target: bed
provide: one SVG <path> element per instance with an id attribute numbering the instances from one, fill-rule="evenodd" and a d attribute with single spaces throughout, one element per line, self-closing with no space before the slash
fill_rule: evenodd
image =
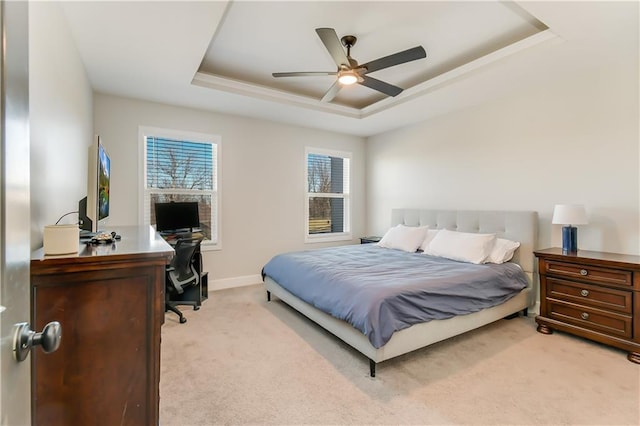
<path id="1" fill-rule="evenodd" d="M 517 268 L 521 277 L 519 287 L 490 307 L 479 306 L 474 312 L 461 315 L 446 315 L 442 320 L 435 317 L 412 319 L 413 323 L 396 326 L 395 319 L 382 318 L 375 324 L 359 324 L 357 313 L 340 318 L 331 308 L 315 301 L 308 303 L 309 297 L 298 292 L 298 287 L 306 285 L 307 279 L 292 275 L 276 274 L 274 267 L 270 265 L 278 255 L 268 263 L 263 271 L 263 278 L 268 300 L 274 295 L 369 358 L 370 376 L 375 377 L 377 363 L 381 362 L 477 328 L 506 317 L 517 315 L 521 312 L 526 316 L 528 308 L 536 301 L 534 289 L 537 282 L 536 264 L 533 252 L 536 246 L 538 217 L 535 211 L 467 211 L 408 209 L 393 209 L 391 227 L 400 224 L 413 227 L 426 226 L 430 229 L 444 229 L 468 233 L 493 234 L 497 237 L 519 242 L 520 246 L 503 269 L 511 271 Z M 368 244 L 369 247 L 344 246 L 329 250 L 336 256 L 348 259 L 353 254 L 370 256 L 377 251 L 390 250 L 394 256 L 401 256 L 392 249 L 387 249 Z M 429 256 L 419 253 L 406 253 L 400 264 L 411 265 L 418 260 L 426 262 Z M 335 265 L 342 262 L 328 259 L 326 263 L 331 271 L 333 277 L 345 275 Z M 351 308 L 360 304 L 366 305 L 368 298 L 365 293 L 358 293 L 358 303 L 351 303 Z M 300 263 L 305 263 L 304 256 L 314 251 L 292 253 L 292 257 L 301 257 Z M 362 276 L 362 281 L 368 284 L 361 288 L 376 287 L 369 277 Z M 350 298 L 349 293 L 344 293 L 336 300 L 348 302 Z M 326 282 L 339 289 L 338 280 L 331 278 Z M 353 263 L 350 268 L 357 273 L 362 266 Z M 389 332 L 387 325 L 394 321 L 394 329 Z M 384 277 L 387 271 L 374 273 Z M 293 270 L 297 268 L 289 266 L 285 269 Z M 315 264 L 312 269 L 322 267 Z"/>

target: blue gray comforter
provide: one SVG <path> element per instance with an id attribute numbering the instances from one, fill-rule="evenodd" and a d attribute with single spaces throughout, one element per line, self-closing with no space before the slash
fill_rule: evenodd
<path id="1" fill-rule="evenodd" d="M 269 276 L 285 289 L 302 300 L 335 317 L 346 321 L 366 335 L 374 347 L 379 348 L 386 344 L 394 332 L 415 324 L 474 312 L 500 304 L 514 296 L 527 286 L 527 277 L 518 265 L 512 263 L 475 265 L 426 255 L 379 247 L 374 244 L 363 244 L 287 253 L 275 256 L 263 267 L 263 275 Z"/>

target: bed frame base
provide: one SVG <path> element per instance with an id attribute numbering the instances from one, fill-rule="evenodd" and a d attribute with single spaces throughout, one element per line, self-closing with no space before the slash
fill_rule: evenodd
<path id="1" fill-rule="evenodd" d="M 528 316 L 528 309 L 524 309 L 520 312 L 516 312 L 505 317 L 503 318 L 509 320 L 517 318 L 521 315 L 520 314 L 525 317 Z"/>
<path id="2" fill-rule="evenodd" d="M 375 348 L 364 334 L 346 322 L 333 317 L 299 299 L 280 286 L 267 275 L 263 281 L 267 291 L 267 300 L 271 300 L 272 293 L 285 303 L 360 352 L 370 360 L 370 377 L 375 377 L 376 364 L 395 357 L 466 332 L 522 311 L 526 314 L 531 298 L 531 288 L 526 288 L 517 295 L 503 304 L 474 313 L 442 320 L 433 320 L 426 323 L 416 324 L 406 329 L 398 331 L 394 334 L 389 342 L 381 348 Z"/>

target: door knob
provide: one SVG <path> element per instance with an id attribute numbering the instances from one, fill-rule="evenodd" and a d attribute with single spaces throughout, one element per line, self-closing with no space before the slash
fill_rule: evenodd
<path id="1" fill-rule="evenodd" d="M 30 325 L 26 322 L 15 324 L 14 329 L 14 343 L 13 348 L 14 358 L 19 362 L 24 360 L 33 346 L 40 345 L 45 353 L 49 353 L 57 350 L 60 345 L 61 337 L 61 326 L 59 322 L 53 321 L 46 325 L 41 333 L 34 332 L 30 329 Z"/>

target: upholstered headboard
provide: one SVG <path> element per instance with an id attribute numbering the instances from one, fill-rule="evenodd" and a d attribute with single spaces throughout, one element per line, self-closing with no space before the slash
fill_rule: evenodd
<path id="1" fill-rule="evenodd" d="M 533 211 L 480 211 L 448 210 L 410 209 L 392 209 L 391 225 L 403 224 L 409 226 L 427 226 L 432 229 L 446 229 L 464 232 L 483 233 L 495 233 L 498 237 L 520 242 L 522 244 L 515 253 L 512 261 L 519 264 L 530 276 L 534 283 L 537 272 L 535 257 L 533 253 L 537 246 L 538 224 L 538 213 Z"/>

